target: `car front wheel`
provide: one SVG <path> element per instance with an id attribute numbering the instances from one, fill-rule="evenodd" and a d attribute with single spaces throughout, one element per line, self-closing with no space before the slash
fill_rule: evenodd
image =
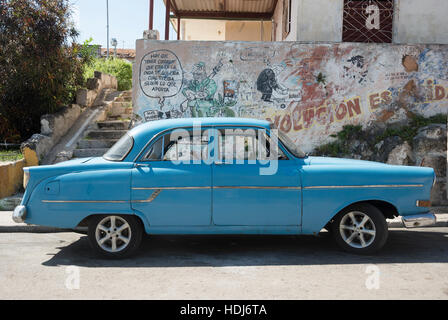
<path id="1" fill-rule="evenodd" d="M 105 216 L 95 216 L 89 221 L 88 236 L 90 244 L 96 253 L 108 258 L 123 258 L 127 257 L 136 251 L 140 244 L 142 237 L 142 228 L 138 220 L 134 216 L 118 215 L 109 215 Z"/>
<path id="2" fill-rule="evenodd" d="M 348 252 L 362 254 L 371 254 L 376 252 L 382 248 L 386 242 L 388 235 L 388 228 L 386 220 L 383 214 L 375 207 L 366 203 L 351 206 L 340 213 L 335 219 L 331 226 L 333 236 L 338 245 L 344 250 Z"/>

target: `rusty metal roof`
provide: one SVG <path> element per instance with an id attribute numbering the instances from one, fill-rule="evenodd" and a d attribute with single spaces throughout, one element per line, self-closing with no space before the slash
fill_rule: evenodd
<path id="1" fill-rule="evenodd" d="M 271 19 L 274 11 L 277 4 L 278 0 L 171 0 L 171 8 L 175 15 L 184 18 L 194 18 L 241 19 Z M 164 0 L 165 4 L 170 0 Z"/>

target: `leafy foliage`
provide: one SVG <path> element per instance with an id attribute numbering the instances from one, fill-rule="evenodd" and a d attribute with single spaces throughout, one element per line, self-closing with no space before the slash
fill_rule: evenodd
<path id="1" fill-rule="evenodd" d="M 447 114 L 440 114 L 427 118 L 419 115 L 413 114 L 410 121 L 409 125 L 398 128 L 389 128 L 385 130 L 385 132 L 377 137 L 377 142 L 381 141 L 388 137 L 394 136 L 398 136 L 405 141 L 412 142 L 413 138 L 417 135 L 418 131 L 421 127 L 427 126 L 433 123 L 447 123 Z"/>
<path id="2" fill-rule="evenodd" d="M 19 142 L 27 138 L 34 133 L 40 131 L 40 116 L 57 111 L 61 106 L 70 103 L 74 100 L 76 90 L 83 82 L 83 59 L 79 57 L 79 47 L 74 42 L 78 34 L 71 23 L 69 5 L 67 0 L 0 0 L 0 129 L 0 141 Z"/>
<path id="3" fill-rule="evenodd" d="M 114 58 L 107 59 L 95 58 L 86 68 L 84 75 L 84 81 L 88 81 L 86 80 L 93 77 L 95 71 L 99 71 L 105 73 L 110 74 L 116 77 L 118 82 L 118 91 L 124 91 L 132 89 L 132 64 L 124 59 Z"/>
<path id="4" fill-rule="evenodd" d="M 23 159 L 24 156 L 23 155 L 20 151 L 16 150 L 7 150 L 1 151 L 0 149 L 0 161 L 14 161 Z"/>
<path id="5" fill-rule="evenodd" d="M 343 154 L 347 154 L 349 151 L 349 144 L 351 139 L 358 137 L 362 130 L 362 126 L 358 125 L 357 126 L 351 125 L 345 125 L 341 131 L 336 134 L 330 135 L 332 137 L 337 139 L 336 141 L 323 145 L 319 147 L 315 150 L 315 153 L 323 155 L 336 156 Z"/>

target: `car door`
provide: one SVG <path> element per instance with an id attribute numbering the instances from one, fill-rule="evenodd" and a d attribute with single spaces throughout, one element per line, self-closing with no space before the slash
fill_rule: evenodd
<path id="1" fill-rule="evenodd" d="M 244 128 L 233 128 L 217 127 L 213 133 L 215 144 L 217 150 L 213 168 L 213 221 L 214 225 L 231 226 L 301 226 L 301 187 L 299 167 L 296 161 L 286 155 L 285 150 L 279 149 L 278 161 L 266 158 L 268 146 L 272 142 L 264 129 Z"/>
<path id="2" fill-rule="evenodd" d="M 180 137 L 176 131 L 169 132 L 161 136 L 150 145 L 132 170 L 132 187 L 131 196 L 132 208 L 143 213 L 152 227 L 176 226 L 209 226 L 211 222 L 211 203 L 212 199 L 211 180 L 211 166 L 205 163 L 208 158 L 208 132 L 199 130 L 199 138 L 192 135 L 193 130 L 186 129 Z"/>

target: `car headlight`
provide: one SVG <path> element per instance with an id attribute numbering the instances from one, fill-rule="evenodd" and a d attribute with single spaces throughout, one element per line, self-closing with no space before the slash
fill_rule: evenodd
<path id="1" fill-rule="evenodd" d="M 30 174 L 29 171 L 24 171 L 23 182 L 23 186 L 25 190 L 27 186 L 30 178 Z"/>

